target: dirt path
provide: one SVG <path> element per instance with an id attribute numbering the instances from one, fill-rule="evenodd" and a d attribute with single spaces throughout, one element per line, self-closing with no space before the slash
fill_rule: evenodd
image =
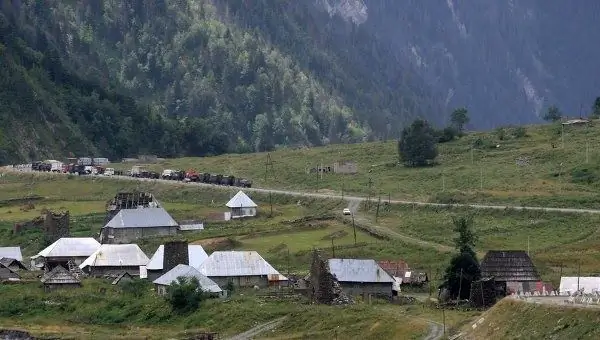
<path id="1" fill-rule="evenodd" d="M 442 339 L 443 335 L 444 337 L 444 332 L 443 325 L 437 322 L 436 322 L 429 320 L 425 320 L 428 322 L 429 326 L 429 332 L 424 339 L 425 340 L 437 340 Z"/>
<path id="2" fill-rule="evenodd" d="M 250 340 L 261 333 L 272 330 L 283 322 L 286 317 L 285 316 L 278 319 L 273 320 L 256 326 L 245 332 L 234 336 L 227 339 L 228 340 Z"/>

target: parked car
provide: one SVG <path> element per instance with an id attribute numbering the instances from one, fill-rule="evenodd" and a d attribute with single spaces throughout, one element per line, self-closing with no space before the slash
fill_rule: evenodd
<path id="1" fill-rule="evenodd" d="M 343 215 L 352 215 L 352 214 L 349 208 L 344 208 L 343 211 Z"/>
<path id="2" fill-rule="evenodd" d="M 115 171 L 114 168 L 106 168 L 104 172 L 104 176 L 111 176 L 115 175 Z"/>

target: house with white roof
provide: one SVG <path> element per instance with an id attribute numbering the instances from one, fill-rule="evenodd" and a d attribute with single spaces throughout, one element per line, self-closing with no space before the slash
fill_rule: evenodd
<path id="1" fill-rule="evenodd" d="M 165 245 L 160 245 L 150 259 L 150 260 L 146 267 L 147 271 L 147 278 L 150 280 L 154 280 L 164 274 L 172 268 L 167 267 L 183 264 L 197 268 L 209 257 L 201 245 L 186 244 L 187 250 L 187 258 L 180 261 L 182 263 L 175 263 L 169 264 L 167 260 L 166 266 L 164 261 L 168 259 L 169 254 L 165 258 Z"/>
<path id="2" fill-rule="evenodd" d="M 234 219 L 235 218 L 251 217 L 256 216 L 257 212 L 257 205 L 242 191 L 240 191 L 230 199 L 226 205 L 230 210 L 230 218 Z"/>
<path id="3" fill-rule="evenodd" d="M 140 276 L 140 266 L 147 266 L 149 259 L 146 254 L 141 250 L 137 244 L 103 244 L 97 250 L 81 263 L 80 267 L 83 271 L 91 276 L 116 276 L 121 275 L 124 271 L 133 276 Z"/>
<path id="4" fill-rule="evenodd" d="M 79 265 L 86 259 L 100 248 L 100 243 L 93 238 L 87 237 L 78 238 L 72 237 L 65 238 L 61 238 L 47 247 L 31 258 L 32 260 L 32 268 L 35 267 L 40 268 L 45 267 L 48 271 L 59 265 L 63 266 L 65 268 L 69 268 L 68 263 L 71 261 L 73 265 Z"/>
<path id="5" fill-rule="evenodd" d="M 178 223 L 172 218 L 164 208 L 160 207 L 147 207 L 149 208 L 122 209 L 102 228 L 100 238 L 103 243 L 120 244 L 129 243 L 139 239 L 147 237 L 176 235 L 178 231 L 179 227 Z"/>
<path id="6" fill-rule="evenodd" d="M 366 295 L 393 296 L 393 292 L 396 280 L 378 265 L 377 262 L 371 259 L 328 259 L 329 270 L 332 275 L 339 283 L 343 291 L 349 295 Z"/>
<path id="7" fill-rule="evenodd" d="M 237 287 L 252 287 L 256 286 L 261 287 L 284 285 L 288 284 L 288 279 L 282 275 L 275 269 L 255 251 L 216 251 L 209 256 L 198 268 L 201 273 L 216 282 L 221 288 L 225 287 L 230 283 Z"/>
<path id="8" fill-rule="evenodd" d="M 7 258 L 14 259 L 18 261 L 23 261 L 22 255 L 20 247 L 0 247 L 0 259 L 3 258 Z"/>
<path id="9" fill-rule="evenodd" d="M 199 286 L 203 291 L 212 295 L 220 296 L 223 292 L 219 285 L 209 278 L 202 274 L 201 274 L 199 270 L 189 265 L 180 264 L 152 282 L 156 285 L 156 290 L 159 295 L 166 295 L 168 287 L 174 282 L 178 281 L 180 277 L 188 280 L 194 278 L 198 280 Z"/>

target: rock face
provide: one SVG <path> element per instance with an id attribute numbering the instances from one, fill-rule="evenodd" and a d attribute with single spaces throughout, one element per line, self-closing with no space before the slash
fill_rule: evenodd
<path id="1" fill-rule="evenodd" d="M 365 22 L 368 17 L 367 8 L 363 0 L 317 0 L 317 4 L 318 4 L 324 7 L 330 15 L 338 15 L 347 20 L 359 25 Z"/>
<path id="2" fill-rule="evenodd" d="M 582 114 L 587 114 L 594 98 L 600 94 L 600 78 L 593 73 L 600 47 L 590 41 L 600 41 L 600 30 L 589 29 L 597 22 L 600 5 L 599 1 L 585 0 L 574 6 L 567 2 L 551 2 L 540 0 L 467 1 L 447 0 L 420 1 L 374 0 L 354 1 L 338 0 L 318 1 L 330 13 L 336 13 L 350 21 L 357 23 L 355 13 L 367 13 L 359 28 L 382 44 L 391 47 L 399 62 L 408 66 L 424 79 L 427 85 L 442 98 L 448 113 L 458 106 L 465 106 L 471 111 L 471 127 L 489 128 L 508 123 L 523 123 L 536 122 L 550 104 L 556 104 L 569 116 L 578 116 L 583 104 Z"/>
<path id="3" fill-rule="evenodd" d="M 25 331 L 19 330 L 4 329 L 0 329 L 0 340 L 35 340 L 36 338 L 32 336 L 32 335 Z"/>

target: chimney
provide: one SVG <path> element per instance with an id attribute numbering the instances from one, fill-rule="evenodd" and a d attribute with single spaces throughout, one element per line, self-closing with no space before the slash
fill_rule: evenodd
<path id="1" fill-rule="evenodd" d="M 173 241 L 165 243 L 164 247 L 163 266 L 163 272 L 165 273 L 172 269 L 177 265 L 182 264 L 189 265 L 188 245 L 186 241 Z"/>

